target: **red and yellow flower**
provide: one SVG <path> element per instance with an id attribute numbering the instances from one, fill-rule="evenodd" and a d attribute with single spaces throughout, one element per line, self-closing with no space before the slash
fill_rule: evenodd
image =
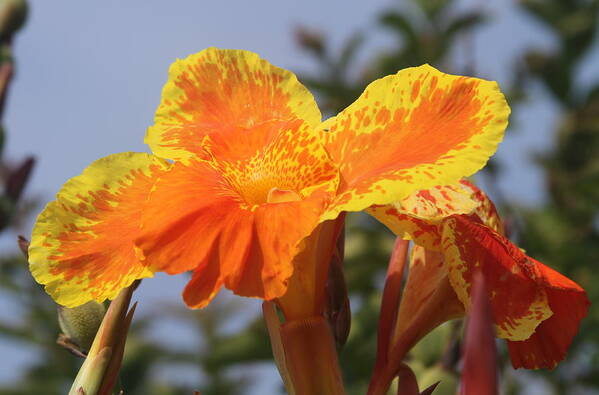
<path id="1" fill-rule="evenodd" d="M 497 336 L 507 340 L 513 366 L 531 369 L 553 368 L 562 360 L 577 331 L 581 320 L 587 313 L 589 302 L 585 292 L 579 285 L 527 255 L 505 237 L 502 223 L 493 204 L 482 191 L 466 180 L 453 185 L 441 186 L 418 192 L 399 202 L 384 206 L 373 206 L 368 211 L 400 236 L 415 243 L 412 253 L 408 278 L 396 316 L 380 317 L 390 329 L 386 332 L 388 349 L 379 351 L 378 373 L 382 382 L 398 368 L 403 357 L 416 342 L 437 326 L 451 319 L 463 317 L 470 308 L 472 285 L 477 272 L 481 274 L 488 289 Z M 382 386 L 374 379 L 373 387 Z"/>
<path id="2" fill-rule="evenodd" d="M 339 213 L 398 201 L 419 190 L 452 183 L 481 169 L 504 135 L 509 109 L 495 82 L 444 74 L 427 65 L 406 69 L 371 83 L 357 101 L 338 115 L 323 122 L 313 97 L 292 73 L 273 66 L 249 51 L 209 49 L 172 64 L 153 126 L 149 128 L 145 139 L 154 154 L 126 153 L 109 156 L 93 163 L 80 175 L 70 180 L 39 216 L 33 232 L 30 253 L 31 272 L 57 302 L 67 306 L 110 299 L 136 279 L 148 277 L 159 271 L 171 274 L 193 271 L 193 276 L 182 295 L 190 307 L 205 307 L 223 285 L 239 295 L 279 300 L 286 315 L 300 317 L 318 314 L 321 308 L 321 287 L 340 227 Z"/>

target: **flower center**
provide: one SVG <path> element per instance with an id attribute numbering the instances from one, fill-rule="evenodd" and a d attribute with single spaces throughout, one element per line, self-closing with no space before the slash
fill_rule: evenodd
<path id="1" fill-rule="evenodd" d="M 302 201 L 302 195 L 298 192 L 297 186 L 282 177 L 273 176 L 266 174 L 254 173 L 249 177 L 244 177 L 240 180 L 235 180 L 231 183 L 236 186 L 236 188 L 241 197 L 249 207 L 271 203 L 280 203 L 298 201 Z"/>
<path id="2" fill-rule="evenodd" d="M 282 203 L 287 202 L 300 201 L 301 197 L 295 192 L 290 190 L 281 189 L 274 187 L 269 190 L 267 197 L 267 203 Z"/>

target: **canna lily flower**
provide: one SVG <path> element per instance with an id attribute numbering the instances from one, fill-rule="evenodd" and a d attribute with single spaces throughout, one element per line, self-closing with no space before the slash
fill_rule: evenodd
<path id="1" fill-rule="evenodd" d="M 409 274 L 397 315 L 392 323 L 384 323 L 393 328 L 387 341 L 390 345 L 388 353 L 380 358 L 378 378 L 373 381 L 372 387 L 382 386 L 386 376 L 391 375 L 412 346 L 433 329 L 444 322 L 465 316 L 471 306 L 473 282 L 477 272 L 481 274 L 488 289 L 497 336 L 507 340 L 512 363 L 515 368 L 553 368 L 562 360 L 578 329 L 581 319 L 586 315 L 589 303 L 585 291 L 577 284 L 527 255 L 503 236 L 503 225 L 492 202 L 474 185 L 465 181 L 456 184 L 420 191 L 401 201 L 390 205 L 372 207 L 368 211 L 400 236 L 414 241 Z"/>
<path id="2" fill-rule="evenodd" d="M 112 298 L 135 280 L 161 272 L 172 274 L 193 271 L 193 275 L 182 296 L 191 308 L 205 307 L 223 286 L 239 295 L 277 301 L 287 319 L 302 319 L 322 315 L 327 269 L 343 224 L 342 212 L 363 210 L 372 205 L 396 202 L 419 190 L 456 182 L 480 169 L 496 149 L 506 127 L 509 108 L 495 82 L 444 74 L 427 65 L 406 69 L 371 83 L 355 102 L 338 115 L 323 122 L 313 97 L 291 72 L 275 67 L 251 52 L 210 48 L 172 64 L 154 122 L 145 139 L 154 154 L 126 153 L 112 155 L 92 163 L 81 175 L 69 180 L 37 219 L 29 252 L 31 273 L 57 302 L 68 307 Z"/>

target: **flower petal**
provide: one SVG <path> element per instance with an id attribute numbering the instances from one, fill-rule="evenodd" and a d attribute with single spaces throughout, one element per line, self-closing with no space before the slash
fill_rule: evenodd
<path id="1" fill-rule="evenodd" d="M 237 294 L 268 299 L 279 297 L 285 292 L 287 281 L 293 271 L 292 261 L 299 243 L 317 226 L 325 203 L 323 191 L 316 191 L 301 200 L 283 201 L 277 203 L 249 204 L 223 173 L 217 170 L 214 163 L 193 161 L 186 165 L 178 163 L 158 181 L 144 210 L 141 236 L 136 242 L 146 256 L 147 264 L 154 269 L 174 273 L 195 269 L 194 276 L 185 291 L 184 298 L 190 307 L 204 307 L 223 284 Z"/>
<path id="2" fill-rule="evenodd" d="M 217 261 L 208 259 L 203 262 L 203 264 L 194 271 L 191 279 L 183 291 L 183 299 L 187 306 L 194 308 L 202 308 L 208 305 L 220 290 L 223 284 L 223 280 L 220 274 L 220 267 Z"/>
<path id="3" fill-rule="evenodd" d="M 471 199 L 477 202 L 476 209 L 471 213 L 477 216 L 484 225 L 492 229 L 502 235 L 505 235 L 504 225 L 494 204 L 486 194 L 474 184 L 466 180 L 461 180 L 460 185 L 464 188 L 469 191 Z M 456 212 L 455 214 L 460 214 Z"/>
<path id="4" fill-rule="evenodd" d="M 491 303 L 498 336 L 513 341 L 528 340 L 538 328 L 541 323 L 551 318 L 556 313 L 552 309 L 553 287 L 559 288 L 560 284 L 553 282 L 553 278 L 569 282 L 571 287 L 575 284 L 561 276 L 547 276 L 554 272 L 537 261 L 529 257 L 503 236 L 466 216 L 453 216 L 444 223 L 443 242 L 446 264 L 448 268 L 450 281 L 462 303 L 469 309 L 471 286 L 474 272 L 481 270 L 491 294 Z M 579 311 L 586 305 L 579 300 L 577 304 L 569 308 Z M 576 286 L 584 300 L 584 291 Z M 577 321 L 574 326 L 579 326 Z"/>
<path id="5" fill-rule="evenodd" d="M 397 202 L 382 206 L 376 205 L 365 210 L 384 224 L 397 235 L 408 240 L 414 240 L 416 244 L 423 246 L 429 249 L 437 251 L 441 249 L 442 220 L 452 215 L 463 214 L 472 214 L 478 216 L 484 224 L 498 231 L 503 234 L 503 225 L 491 200 L 479 189 L 474 184 L 462 179 L 459 183 L 443 186 L 436 186 L 430 189 L 418 191 Z"/>
<path id="6" fill-rule="evenodd" d="M 209 48 L 174 63 L 169 70 L 169 77 L 162 93 L 162 99 L 155 117 L 155 125 L 149 128 L 145 140 L 155 154 L 166 158 L 185 161 L 198 156 L 202 157 L 202 136 L 217 132 L 233 130 L 240 133 L 262 123 L 275 120 L 302 119 L 314 127 L 321 121 L 321 114 L 311 94 L 297 79 L 293 73 L 276 67 L 249 51 Z"/>
<path id="7" fill-rule="evenodd" d="M 255 213 L 255 221 L 254 225 L 255 241 L 251 245 L 247 260 L 244 265 L 240 265 L 240 270 L 231 273 L 231 289 L 236 293 L 243 296 L 256 296 L 269 300 L 283 296 L 287 290 L 288 279 L 294 271 L 293 260 L 299 251 L 301 241 L 312 233 L 319 223 L 319 218 L 324 206 L 320 196 L 316 194 L 304 200 L 266 204 L 258 207 Z"/>
<path id="8" fill-rule="evenodd" d="M 508 345 L 512 363 L 515 368 L 523 367 L 527 369 L 533 369 L 544 368 L 553 369 L 560 361 L 564 359 L 568 348 L 577 332 L 581 320 L 586 316 L 590 302 L 588 301 L 585 291 L 577 284 L 557 272 L 546 266 L 534 261 L 538 269 L 540 280 L 546 288 L 549 306 L 553 312 L 552 316 L 541 323 L 531 337 L 523 341 L 508 341 Z"/>
<path id="9" fill-rule="evenodd" d="M 157 182 L 144 211 L 141 236 L 137 241 L 152 268 L 173 273 L 196 269 L 194 277 L 185 292 L 185 299 L 193 307 L 202 307 L 222 283 L 238 295 L 259 297 L 269 300 L 280 296 L 286 291 L 287 281 L 293 271 L 293 261 L 299 242 L 314 230 L 320 221 L 319 217 L 338 184 L 338 173 L 310 125 L 300 119 L 266 122 L 246 130 L 243 137 L 224 131 L 204 138 L 206 161 L 191 160 L 185 163 L 179 162 Z"/>
<path id="10" fill-rule="evenodd" d="M 146 264 L 155 271 L 163 271 L 169 274 L 176 274 L 194 269 L 211 259 L 220 259 L 218 251 L 213 251 L 222 232 L 232 224 L 236 224 L 239 218 L 246 214 L 240 207 L 239 198 L 220 174 L 206 162 L 193 161 L 187 166 L 177 161 L 156 183 L 143 210 L 140 235 L 136 240 L 136 244 L 143 252 L 146 258 Z"/>
<path id="11" fill-rule="evenodd" d="M 72 307 L 94 300 L 101 302 L 115 297 L 121 289 L 127 287 L 136 279 L 152 276 L 153 272 L 143 264 L 134 248 L 133 239 L 138 234 L 142 206 L 155 180 L 169 166 L 165 161 L 144 153 L 123 153 L 109 156 L 95 161 L 78 176 L 65 183 L 54 201 L 49 203 L 38 217 L 33 232 L 29 251 L 31 271 L 36 281 L 46 285 L 46 290 L 58 304 Z"/>
<path id="12" fill-rule="evenodd" d="M 338 198 L 327 217 L 334 218 L 339 211 L 358 211 L 374 204 L 385 204 L 400 200 L 416 191 L 430 188 L 436 185 L 450 184 L 479 170 L 496 150 L 507 124 L 509 109 L 496 83 L 473 78 L 455 76 L 444 74 L 426 65 L 403 70 L 394 75 L 377 80 L 369 85 L 359 99 L 337 116 L 322 123 L 322 130 L 328 131 L 326 147 L 333 161 L 340 164 L 342 180 Z"/>

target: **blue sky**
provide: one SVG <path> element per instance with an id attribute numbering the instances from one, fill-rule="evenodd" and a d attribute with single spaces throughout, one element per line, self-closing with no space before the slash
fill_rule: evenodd
<path id="1" fill-rule="evenodd" d="M 97 2 L 74 0 L 32 0 L 29 22 L 14 44 L 18 71 L 9 99 L 6 117 L 8 140 L 5 152 L 15 160 L 31 153 L 38 158 L 38 165 L 27 191 L 47 202 L 67 179 L 76 175 L 93 160 L 112 153 L 126 151 L 146 151 L 143 141 L 145 130 L 151 123 L 171 61 L 210 46 L 253 50 L 274 64 L 297 72 L 314 70 L 314 66 L 294 43 L 292 31 L 298 24 L 314 27 L 328 35 L 336 47 L 356 29 L 369 30 L 381 10 L 402 2 L 389 0 L 341 1 L 306 0 L 299 2 L 285 2 L 269 0 L 244 1 L 156 0 L 108 0 Z M 523 204 L 534 205 L 542 201 L 542 176 L 528 161 L 529 152 L 547 150 L 558 114 L 556 106 L 539 87 L 533 87 L 530 105 L 513 115 L 519 124 L 519 132 L 507 137 L 499 151 L 499 157 L 507 167 L 507 175 L 501 179 L 501 187 L 509 197 Z M 481 77 L 507 84 L 514 56 L 529 46 L 549 48 L 554 44 L 551 37 L 538 24 L 517 12 L 509 0 L 489 2 L 461 0 L 459 8 L 479 7 L 493 15 L 493 21 L 475 36 L 474 43 L 477 71 Z M 177 300 L 185 280 L 182 276 L 167 279 L 162 275 L 159 280 L 147 280 L 137 296 L 150 303 L 141 303 L 140 314 L 157 300 Z M 34 355 L 17 345 L 0 342 L 0 380 L 13 380 L 20 366 Z M 367 59 L 371 52 L 389 45 L 389 38 L 381 31 L 373 31 L 361 58 Z M 581 69 L 581 82 L 595 78 L 599 55 L 587 61 Z M 458 50 L 455 55 L 457 63 L 464 54 Z"/>
<path id="2" fill-rule="evenodd" d="M 18 72 L 9 100 L 6 118 L 8 134 L 7 152 L 14 158 L 33 153 L 39 161 L 28 191 L 50 198 L 68 178 L 76 175 L 94 159 L 116 152 L 129 151 L 144 151 L 143 136 L 152 119 L 171 61 L 210 46 L 247 49 L 256 52 L 276 65 L 296 71 L 313 70 L 314 66 L 294 43 L 292 31 L 298 25 L 312 26 L 326 33 L 336 46 L 357 29 L 364 30 L 374 26 L 374 19 L 382 10 L 400 1 L 374 0 L 366 2 L 317 1 L 287 2 L 264 1 L 244 2 L 222 2 L 135 0 L 124 2 L 117 0 L 94 2 L 33 0 L 28 25 L 15 41 Z M 529 45 L 551 47 L 552 41 L 539 27 L 515 11 L 508 0 L 503 0 L 481 7 L 493 15 L 494 22 L 475 36 L 477 68 L 480 76 L 507 84 L 514 55 Z M 531 117 L 548 123 L 553 110 L 540 94 L 529 114 L 515 114 L 524 118 Z M 371 33 L 362 58 L 366 59 L 372 51 L 389 45 L 389 38 L 380 30 Z M 513 144 L 510 137 L 500 149 L 500 154 L 511 159 L 531 147 L 520 140 Z M 538 201 L 537 187 L 512 193 L 525 204 Z M 538 131 L 523 139 L 548 140 Z M 472 1 L 462 1 L 459 8 L 469 8 L 481 3 Z M 527 171 L 518 171 L 517 177 L 526 177 Z M 461 55 L 458 49 L 456 56 L 458 63 Z"/>

